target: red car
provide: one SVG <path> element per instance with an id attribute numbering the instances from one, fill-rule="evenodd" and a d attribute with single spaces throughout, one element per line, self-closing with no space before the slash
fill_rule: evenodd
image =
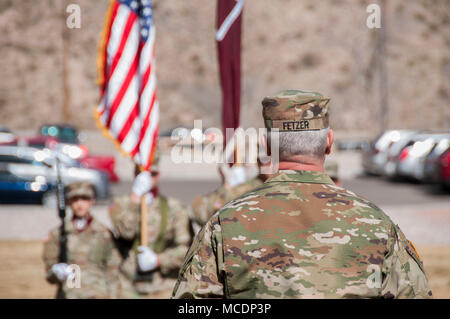
<path id="1" fill-rule="evenodd" d="M 450 140 L 443 139 L 445 140 L 440 141 L 427 157 L 425 160 L 424 169 L 424 180 L 427 182 L 438 183 L 445 187 L 450 189 Z"/>
<path id="2" fill-rule="evenodd" d="M 114 170 L 115 164 L 115 160 L 113 156 L 90 155 L 89 154 L 79 159 L 78 160 L 83 167 L 95 169 L 105 172 L 109 176 L 109 181 L 113 182 L 117 182 L 120 180 Z"/>

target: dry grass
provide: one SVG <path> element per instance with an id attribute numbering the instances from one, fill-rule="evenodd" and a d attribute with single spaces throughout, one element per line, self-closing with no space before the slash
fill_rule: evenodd
<path id="1" fill-rule="evenodd" d="M 38 241 L 0 241 L 0 284 L 0 298 L 53 298 L 56 288 L 45 281 L 44 265 L 41 260 L 42 248 L 42 243 Z M 418 250 L 424 262 L 430 284 L 435 298 L 450 298 L 450 245 L 443 246 L 426 246 L 418 247 Z M 159 298 L 163 296 L 153 296 Z"/>
<path id="2" fill-rule="evenodd" d="M 41 241 L 1 241 L 0 244 L 0 275 L 0 298 L 53 298 L 56 292 L 56 287 L 47 283 L 45 279 L 45 271 L 41 256 L 43 247 Z"/>
<path id="3" fill-rule="evenodd" d="M 423 261 L 429 282 L 435 298 L 443 298 L 450 299 L 450 245 L 443 245 L 441 246 L 423 246 L 417 247 L 419 253 Z"/>

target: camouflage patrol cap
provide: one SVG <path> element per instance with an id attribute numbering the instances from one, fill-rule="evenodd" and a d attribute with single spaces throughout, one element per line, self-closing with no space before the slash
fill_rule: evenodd
<path id="1" fill-rule="evenodd" d="M 70 200 L 76 197 L 87 197 L 93 199 L 95 196 L 95 192 L 92 184 L 91 184 L 87 182 L 75 182 L 68 185 L 67 184 L 65 195 L 66 193 L 66 200 Z"/>
<path id="2" fill-rule="evenodd" d="M 285 131 L 296 131 L 317 130 L 329 127 L 328 103 L 330 99 L 325 97 L 321 94 L 316 92 L 303 91 L 299 90 L 283 90 L 271 96 L 265 97 L 262 102 L 263 108 L 263 116 L 266 128 L 270 129 L 274 128 L 278 128 L 280 132 Z"/>

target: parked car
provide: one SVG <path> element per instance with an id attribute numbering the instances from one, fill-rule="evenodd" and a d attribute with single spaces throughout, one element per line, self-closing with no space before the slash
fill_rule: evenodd
<path id="1" fill-rule="evenodd" d="M 436 145 L 426 158 L 424 162 L 424 172 L 423 181 L 430 183 L 436 183 L 441 184 L 446 187 L 450 188 L 450 138 L 442 138 Z"/>
<path id="2" fill-rule="evenodd" d="M 16 138 L 12 131 L 7 127 L 2 125 L 0 125 L 0 145 L 2 145 L 9 144 L 14 142 Z"/>
<path id="3" fill-rule="evenodd" d="M 107 174 L 109 181 L 114 182 L 118 182 L 119 180 L 118 176 L 115 171 L 115 159 L 113 156 L 95 155 L 90 154 L 87 146 L 80 143 L 80 134 L 75 126 L 64 124 L 47 124 L 42 126 L 39 130 L 40 138 L 45 139 L 53 138 L 59 142 L 55 146 L 50 148 L 71 158 L 80 162 L 81 166 L 85 168 L 94 169 Z"/>
<path id="4" fill-rule="evenodd" d="M 56 155 L 53 151 L 46 149 L 41 150 L 29 147 L 11 146 L 0 146 L 0 163 L 7 163 L 10 171 L 15 175 L 26 179 L 33 178 L 37 176 L 43 176 L 51 183 L 55 183 L 57 178 L 55 169 L 56 159 Z M 72 182 L 83 181 L 89 182 L 93 185 L 98 198 L 107 198 L 109 195 L 109 183 L 107 174 L 91 169 L 81 167 L 80 163 L 62 154 L 57 154 L 61 161 L 61 175 L 63 183 L 66 185 Z"/>
<path id="5" fill-rule="evenodd" d="M 388 153 L 391 146 L 401 140 L 405 137 L 415 133 L 415 131 L 409 130 L 389 130 L 382 133 L 363 149 L 362 156 L 362 165 L 365 172 L 369 174 L 380 175 L 385 175 L 385 166 L 387 162 L 388 158 Z"/>
<path id="6" fill-rule="evenodd" d="M 15 174 L 9 169 L 9 164 L 5 163 L 0 163 L 0 203 L 39 203 L 43 203 L 47 200 L 49 195 L 53 196 L 56 185 L 53 183 L 49 183 L 45 177 L 41 175 L 39 175 L 32 177 L 22 177 Z"/>
<path id="7" fill-rule="evenodd" d="M 90 155 L 89 154 L 79 159 L 81 166 L 86 168 L 95 169 L 104 173 L 107 174 L 108 178 L 110 182 L 118 182 L 119 178 L 115 171 L 115 158 L 112 156 Z"/>
<path id="8" fill-rule="evenodd" d="M 405 130 L 399 134 L 399 138 L 393 142 L 387 151 L 387 156 L 386 161 L 383 168 L 383 175 L 387 177 L 392 178 L 398 176 L 398 171 L 397 171 L 399 159 L 404 148 L 413 144 L 416 140 L 414 139 L 416 135 L 421 133 L 419 131 Z"/>
<path id="9" fill-rule="evenodd" d="M 54 137 L 58 139 L 60 143 L 75 144 L 79 144 L 80 142 L 79 136 L 80 136 L 78 131 L 76 127 L 66 124 L 45 124 L 39 128 L 39 135 L 46 136 Z"/>
<path id="10" fill-rule="evenodd" d="M 450 136 L 445 134 L 418 134 L 413 136 L 411 140 L 403 149 L 398 157 L 397 172 L 399 176 L 410 178 L 419 181 L 423 180 L 424 174 L 424 163 L 426 158 L 441 139 Z"/>

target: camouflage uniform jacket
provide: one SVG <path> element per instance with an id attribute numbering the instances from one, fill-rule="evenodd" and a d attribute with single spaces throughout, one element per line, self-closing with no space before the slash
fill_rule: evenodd
<path id="1" fill-rule="evenodd" d="M 156 196 L 148 206 L 148 245 L 158 254 L 160 265 L 158 269 L 152 272 L 151 277 L 144 280 L 139 280 L 137 273 L 136 255 L 133 246 L 137 246 L 137 241 L 139 229 L 139 205 L 132 202 L 129 196 L 124 196 L 115 199 L 113 205 L 110 210 L 110 215 L 113 222 L 115 231 L 117 235 L 129 243 L 123 253 L 123 261 L 121 267 L 121 272 L 134 284 L 135 288 L 138 292 L 143 294 L 152 293 L 173 288 L 176 278 L 192 239 L 192 234 L 189 216 L 189 210 L 177 200 L 173 198 L 167 198 L 167 213 L 165 231 L 162 228 L 161 196 Z M 164 246 L 160 252 L 155 246 L 158 241 L 158 237 L 163 236 Z"/>
<path id="2" fill-rule="evenodd" d="M 195 222 L 202 226 L 206 223 L 211 216 L 216 212 L 225 204 L 235 198 L 263 184 L 263 180 L 258 176 L 241 184 L 231 188 L 227 188 L 223 186 L 212 192 L 203 196 L 199 196 L 195 198 L 192 204 L 192 211 Z"/>
<path id="3" fill-rule="evenodd" d="M 69 288 L 66 283 L 59 286 L 57 297 L 73 299 L 78 298 L 112 298 L 117 297 L 116 293 L 118 288 L 117 276 L 121 259 L 118 251 L 115 247 L 113 235 L 105 226 L 93 219 L 86 229 L 80 232 L 74 226 L 72 221 L 66 221 L 65 224 L 67 236 L 67 264 L 70 265 L 74 264 L 79 266 L 80 274 L 80 288 Z M 54 264 L 59 263 L 60 241 L 60 237 L 59 228 L 55 228 L 49 234 L 48 239 L 44 242 L 43 260 L 45 264 L 47 273 L 46 279 L 51 283 L 59 283 L 51 269 Z"/>
<path id="4" fill-rule="evenodd" d="M 318 172 L 285 170 L 273 175 L 261 186 L 228 203 L 212 217 L 195 238 L 186 258 L 173 293 L 174 298 L 404 298 L 427 298 L 431 296 L 423 266 L 414 249 L 398 227 L 375 205 L 351 192 L 336 186 L 326 174 Z"/>

